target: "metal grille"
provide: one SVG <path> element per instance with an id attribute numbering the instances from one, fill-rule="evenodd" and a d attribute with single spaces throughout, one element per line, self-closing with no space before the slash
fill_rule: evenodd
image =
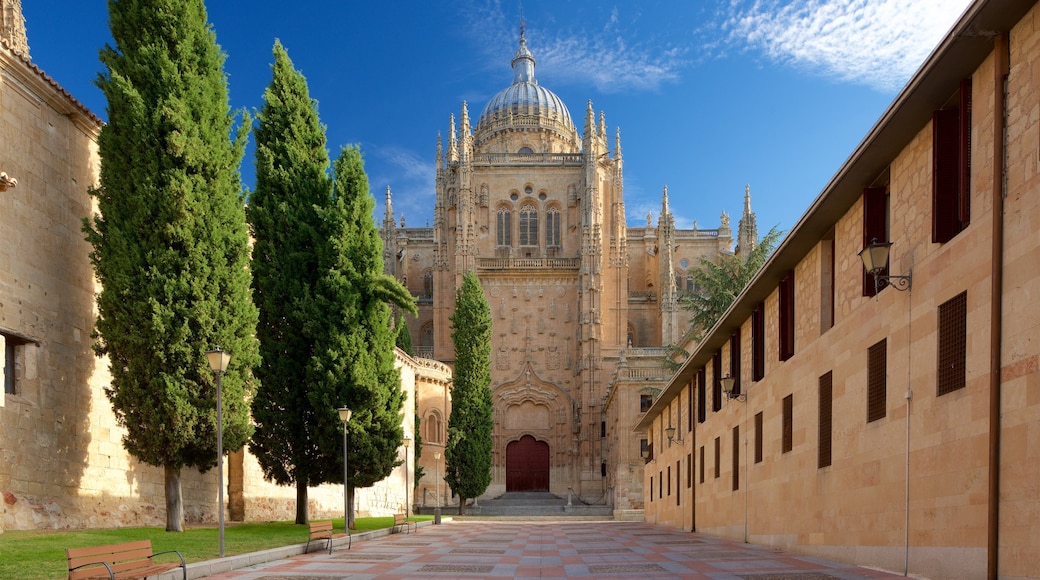
<path id="1" fill-rule="evenodd" d="M 782 406 L 782 453 L 786 453 L 792 451 L 793 447 L 793 395 L 788 395 L 783 399 Z"/>
<path id="2" fill-rule="evenodd" d="M 868 353 L 867 415 L 867 423 L 886 417 L 887 383 L 887 339 L 883 339 L 869 348 Z"/>
<path id="3" fill-rule="evenodd" d="M 938 357 L 937 380 L 937 397 L 965 387 L 966 374 L 966 292 L 963 292 L 938 307 Z"/>
<path id="4" fill-rule="evenodd" d="M 819 421 L 818 444 L 818 469 L 832 465 L 832 372 L 828 372 L 819 378 Z"/>

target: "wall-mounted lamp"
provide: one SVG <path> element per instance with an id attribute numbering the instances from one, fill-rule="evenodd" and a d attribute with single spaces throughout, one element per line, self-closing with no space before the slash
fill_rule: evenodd
<path id="1" fill-rule="evenodd" d="M 676 429 L 674 427 L 670 426 L 669 427 L 665 429 L 665 432 L 666 436 L 670 443 L 674 442 L 674 437 Z"/>
<path id="2" fill-rule="evenodd" d="M 875 237 L 859 254 L 867 273 L 874 276 L 875 284 L 875 294 L 887 284 L 901 291 L 911 290 L 911 282 L 912 270 L 902 276 L 880 275 L 888 265 L 891 242 L 878 242 Z"/>
<path id="3" fill-rule="evenodd" d="M 745 401 L 746 395 L 742 393 L 735 393 L 736 378 L 730 375 L 727 375 L 720 379 L 721 386 L 728 399 L 736 399 L 740 401 Z"/>

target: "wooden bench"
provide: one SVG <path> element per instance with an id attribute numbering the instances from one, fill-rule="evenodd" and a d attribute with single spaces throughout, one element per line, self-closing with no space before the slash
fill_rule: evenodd
<path id="1" fill-rule="evenodd" d="M 410 529 L 413 527 L 417 530 L 417 522 L 409 522 L 405 514 L 398 513 L 394 515 L 394 521 L 393 528 L 395 529 L 399 526 L 404 526 L 407 533 L 410 533 Z"/>
<path id="2" fill-rule="evenodd" d="M 187 580 L 186 565 L 184 558 L 178 551 L 153 552 L 150 539 L 139 541 L 90 547 L 66 549 L 68 562 L 69 580 L 82 580 L 105 579 L 114 580 L 148 578 L 178 568 L 182 568 L 182 578 Z M 163 554 L 177 554 L 180 563 L 156 563 L 153 558 Z"/>
<path id="3" fill-rule="evenodd" d="M 326 549 L 330 555 L 332 551 L 332 540 L 336 538 L 341 538 L 345 536 L 348 538 L 348 550 L 351 546 L 352 539 L 349 533 L 341 534 L 333 534 L 333 525 L 331 521 L 309 522 L 309 537 L 304 554 L 309 550 L 309 546 L 311 542 L 326 542 Z"/>

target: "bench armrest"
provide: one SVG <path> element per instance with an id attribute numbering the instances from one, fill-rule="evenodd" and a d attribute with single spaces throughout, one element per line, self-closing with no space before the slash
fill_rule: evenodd
<path id="1" fill-rule="evenodd" d="M 105 561 L 98 561 L 96 562 L 91 562 L 80 565 L 69 569 L 70 573 L 75 570 L 86 567 L 100 565 L 104 566 L 108 573 L 111 580 L 115 580 L 115 575 L 109 563 Z"/>
<path id="2" fill-rule="evenodd" d="M 183 556 L 179 551 L 175 550 L 170 550 L 166 551 L 154 553 L 148 558 L 153 560 L 155 556 L 167 554 L 176 554 L 180 560 L 180 567 L 182 568 L 183 576 L 184 580 L 187 580 L 186 569 L 186 562 Z"/>

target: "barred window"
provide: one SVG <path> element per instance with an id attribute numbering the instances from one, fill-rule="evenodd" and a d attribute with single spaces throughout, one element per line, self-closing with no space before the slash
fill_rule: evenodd
<path id="1" fill-rule="evenodd" d="M 938 307 L 938 344 L 937 397 L 963 388 L 966 384 L 966 311 L 967 305 L 966 298 L 966 292 L 963 292 Z"/>

